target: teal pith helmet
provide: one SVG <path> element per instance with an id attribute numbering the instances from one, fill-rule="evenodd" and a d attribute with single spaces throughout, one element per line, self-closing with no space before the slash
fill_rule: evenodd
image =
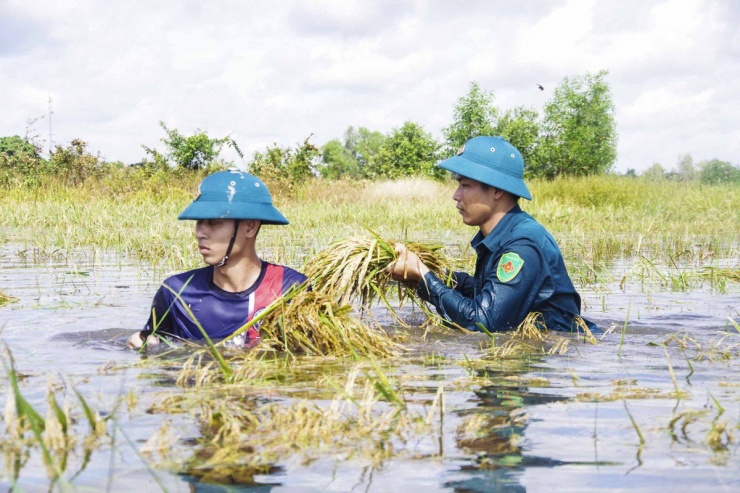
<path id="1" fill-rule="evenodd" d="M 264 224 L 286 225 L 290 222 L 273 206 L 270 193 L 266 185 L 258 178 L 248 173 L 234 169 L 215 173 L 206 177 L 199 185 L 199 194 L 191 204 L 177 217 L 181 220 L 230 219 L 241 220 L 259 220 Z"/>
<path id="2" fill-rule="evenodd" d="M 479 136 L 469 139 L 456 155 L 440 162 L 436 165 L 457 174 L 506 191 L 516 196 L 531 200 L 531 195 L 523 179 L 524 162 L 520 152 L 512 145 L 501 137 L 485 136 Z"/>

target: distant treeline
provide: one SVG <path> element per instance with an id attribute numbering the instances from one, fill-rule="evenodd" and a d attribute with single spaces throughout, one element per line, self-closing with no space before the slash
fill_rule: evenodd
<path id="1" fill-rule="evenodd" d="M 469 138 L 479 135 L 501 135 L 517 147 L 524 157 L 526 177 L 554 178 L 560 176 L 583 176 L 609 173 L 616 159 L 617 134 L 612 97 L 606 79 L 607 71 L 597 73 L 565 78 L 541 111 L 523 106 L 504 110 L 496 106 L 493 92 L 483 91 L 475 81 L 454 106 L 452 124 L 442 129 L 443 142 L 439 142 L 419 124 L 409 121 L 385 134 L 362 127 L 348 127 L 341 139 L 333 139 L 321 146 L 313 145 L 310 134 L 303 142 L 293 147 L 276 144 L 254 154 L 246 161 L 248 170 L 264 179 L 292 184 L 317 176 L 333 179 L 393 179 L 412 176 L 424 176 L 440 179 L 446 175 L 434 164 L 454 154 Z M 202 172 L 229 167 L 234 164 L 219 157 L 224 147 L 231 147 L 245 160 L 242 150 L 232 137 L 212 138 L 203 130 L 187 136 L 161 122 L 161 126 L 166 135 L 161 141 L 165 147 L 161 150 L 144 146 L 142 162 L 129 166 L 119 162 L 108 162 L 88 152 L 86 142 L 76 138 L 66 145 L 57 145 L 47 161 L 41 155 L 40 137 L 34 133 L 32 120 L 27 124 L 26 137 L 13 136 L 0 138 L 0 185 L 7 186 L 40 184 L 49 177 L 75 186 L 92 177 L 100 177 L 111 173 L 132 172 L 145 175 L 193 170 Z M 677 172 L 669 172 L 657 163 L 642 174 L 645 178 L 691 180 L 706 182 L 740 182 L 740 167 L 715 159 L 694 165 L 690 156 L 683 156 Z M 637 176 L 633 169 L 626 174 Z"/>

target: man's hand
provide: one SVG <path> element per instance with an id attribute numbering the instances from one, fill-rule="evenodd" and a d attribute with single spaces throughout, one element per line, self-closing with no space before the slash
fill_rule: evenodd
<path id="1" fill-rule="evenodd" d="M 395 250 L 398 256 L 397 260 L 388 267 L 387 270 L 395 281 L 415 282 L 420 282 L 429 269 L 419 258 L 416 254 L 408 250 L 404 244 L 396 243 Z"/>
<path id="2" fill-rule="evenodd" d="M 130 337 L 128 341 L 127 346 L 132 349 L 137 349 L 141 348 L 144 343 L 144 339 L 142 339 L 141 332 L 136 332 Z M 159 344 L 159 338 L 153 335 L 149 335 L 146 339 L 147 346 L 153 346 Z"/>

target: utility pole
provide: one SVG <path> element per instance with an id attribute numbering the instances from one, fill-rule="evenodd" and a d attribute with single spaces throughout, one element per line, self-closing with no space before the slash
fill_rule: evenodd
<path id="1" fill-rule="evenodd" d="M 51 158 L 53 146 L 53 142 L 52 137 L 53 136 L 52 129 L 52 113 L 53 115 L 52 106 L 52 101 L 50 93 L 49 96 L 48 102 L 49 110 L 49 158 Z"/>

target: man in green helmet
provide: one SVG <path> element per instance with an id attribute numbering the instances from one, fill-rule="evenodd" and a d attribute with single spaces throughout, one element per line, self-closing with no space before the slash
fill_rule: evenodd
<path id="1" fill-rule="evenodd" d="M 500 137 L 481 136 L 470 139 L 453 157 L 438 163 L 439 167 L 453 172 L 459 184 L 453 197 L 464 224 L 480 228 L 470 244 L 478 254 L 474 276 L 461 272 L 454 272 L 454 287 L 448 287 L 428 269 L 413 252 L 408 251 L 403 244 L 397 245 L 398 260 L 388 269 L 395 280 L 419 283 L 418 295 L 435 306 L 440 315 L 453 324 L 474 331 L 500 331 L 515 328 L 532 312 L 539 312 L 550 330 L 581 331 L 585 325 L 593 331 L 599 328 L 580 317 L 581 301 L 566 270 L 562 255 L 553 237 L 533 218 L 518 206 L 519 198 L 532 199 L 523 178 L 524 159 L 516 148 Z"/>
<path id="2" fill-rule="evenodd" d="M 157 344 L 160 336 L 170 336 L 181 339 L 204 340 L 200 325 L 211 339 L 219 339 L 229 336 L 253 318 L 293 286 L 307 281 L 304 275 L 288 267 L 272 264 L 260 259 L 254 246 L 262 224 L 285 225 L 289 222 L 273 205 L 270 193 L 264 183 L 253 175 L 236 170 L 213 173 L 200 183 L 198 196 L 177 218 L 195 220 L 195 235 L 201 255 L 207 266 L 170 277 L 164 281 L 154 297 L 150 316 L 144 330 L 133 334 L 127 343 L 131 348 L 139 348 L 144 344 Z M 259 326 L 256 324 L 236 338 L 235 343 L 252 345 L 259 340 Z"/>

